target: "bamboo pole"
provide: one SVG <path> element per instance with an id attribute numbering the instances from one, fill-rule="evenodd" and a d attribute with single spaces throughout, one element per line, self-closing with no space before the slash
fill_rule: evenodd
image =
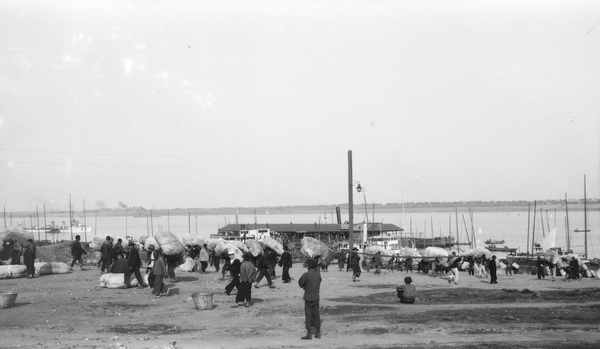
<path id="1" fill-rule="evenodd" d="M 571 237 L 570 230 L 569 221 L 568 204 L 567 193 L 565 193 L 565 200 L 566 220 L 566 226 L 567 246 L 567 251 L 568 253 L 571 249 L 570 243 Z"/>

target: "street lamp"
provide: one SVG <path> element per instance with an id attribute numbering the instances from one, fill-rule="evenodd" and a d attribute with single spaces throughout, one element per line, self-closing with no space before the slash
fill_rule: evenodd
<path id="1" fill-rule="evenodd" d="M 365 209 L 365 221 L 368 225 L 368 212 L 366 200 L 366 191 L 364 191 L 362 186 L 361 186 L 360 182 L 357 182 L 358 184 L 356 189 L 358 193 L 364 192 L 363 193 Z"/>

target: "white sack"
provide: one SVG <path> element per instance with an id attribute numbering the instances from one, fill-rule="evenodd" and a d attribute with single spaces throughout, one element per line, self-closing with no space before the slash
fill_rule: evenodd
<path id="1" fill-rule="evenodd" d="M 26 267 L 23 265 L 4 265 L 0 266 L 0 279 L 17 278 L 22 278 L 26 276 Z"/>
<path id="2" fill-rule="evenodd" d="M 56 262 L 34 262 L 35 275 L 63 274 L 68 273 L 70 268 L 66 263 Z"/>

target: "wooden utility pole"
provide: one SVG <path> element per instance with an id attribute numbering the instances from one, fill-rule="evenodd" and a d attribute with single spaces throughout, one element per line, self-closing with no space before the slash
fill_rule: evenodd
<path id="1" fill-rule="evenodd" d="M 349 221 L 349 225 L 348 229 L 349 233 L 349 250 L 352 251 L 353 247 L 353 179 L 352 154 L 352 150 L 348 150 L 348 199 Z"/>

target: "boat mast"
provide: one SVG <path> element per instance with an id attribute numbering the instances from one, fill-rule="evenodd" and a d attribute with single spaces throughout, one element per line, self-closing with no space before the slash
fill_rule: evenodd
<path id="1" fill-rule="evenodd" d="M 534 205 L 533 212 L 534 212 L 533 217 L 532 236 L 532 257 L 534 254 L 535 234 L 535 230 L 536 214 L 536 201 L 534 201 Z"/>
<path id="2" fill-rule="evenodd" d="M 565 191 L 565 202 L 566 218 L 565 216 L 566 222 L 566 232 L 567 248 L 567 252 L 571 250 L 570 243 L 570 237 L 571 239 L 570 232 L 569 222 L 568 207 L 568 203 L 567 194 Z"/>
<path id="3" fill-rule="evenodd" d="M 531 205 L 532 204 L 528 203 L 528 219 L 527 236 L 527 257 L 529 257 L 529 244 L 530 226 L 530 219 Z"/>
<path id="4" fill-rule="evenodd" d="M 69 194 L 69 210 L 70 224 L 69 224 L 71 236 L 71 241 L 73 241 L 72 221 L 72 216 L 71 199 L 71 194 Z"/>
<path id="5" fill-rule="evenodd" d="M 585 257 L 583 258 L 587 259 L 588 257 L 588 251 L 587 236 L 588 232 L 587 225 L 587 207 L 586 188 L 586 175 L 584 175 L 584 229 L 585 253 Z"/>
<path id="6" fill-rule="evenodd" d="M 87 242 L 87 223 L 86 216 L 85 203 L 85 199 L 83 199 L 83 209 L 84 227 L 84 241 Z"/>
<path id="7" fill-rule="evenodd" d="M 45 239 L 47 242 L 48 238 L 47 234 L 48 232 L 46 218 L 45 204 L 44 203 L 43 209 L 44 219 L 45 235 Z"/>
<path id="8" fill-rule="evenodd" d="M 459 227 L 458 216 L 457 209 L 455 209 L 456 225 L 457 242 L 457 245 L 460 246 L 459 243 L 460 242 L 459 239 Z"/>
<path id="9" fill-rule="evenodd" d="M 39 216 L 38 204 L 37 206 L 36 204 L 36 220 L 38 235 L 38 240 L 41 240 L 40 233 Z"/>

